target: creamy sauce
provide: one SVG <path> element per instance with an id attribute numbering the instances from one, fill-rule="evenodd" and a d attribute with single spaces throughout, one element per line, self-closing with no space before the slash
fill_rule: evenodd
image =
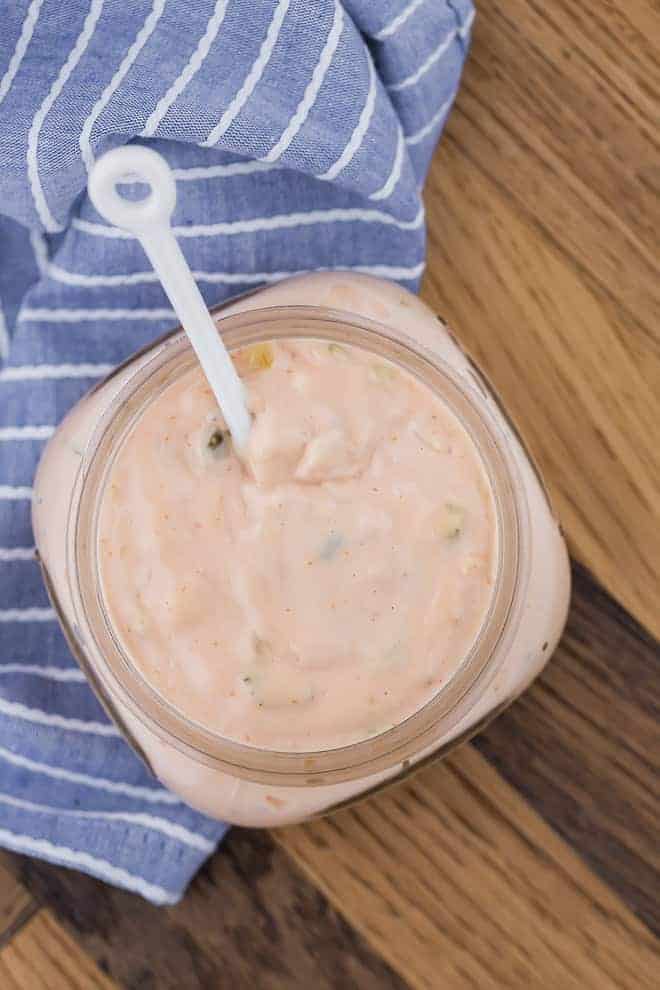
<path id="1" fill-rule="evenodd" d="M 267 749 L 305 751 L 339 747 L 381 732 L 416 712 L 450 679 L 473 642 L 487 612 L 492 593 L 497 554 L 495 511 L 488 480 L 472 441 L 442 401 L 410 375 L 364 350 L 305 339 L 258 345 L 239 354 L 238 365 L 248 390 L 254 421 L 245 465 L 236 456 L 201 370 L 189 371 L 151 402 L 121 448 L 112 467 L 100 514 L 99 553 L 104 601 L 123 648 L 147 681 L 186 717 L 225 737 Z"/>

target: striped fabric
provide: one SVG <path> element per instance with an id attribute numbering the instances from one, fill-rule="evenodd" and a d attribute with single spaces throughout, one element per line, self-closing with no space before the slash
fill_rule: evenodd
<path id="1" fill-rule="evenodd" d="M 457 89 L 474 11 L 468 0 L 138 0 L 13 0 L 1 5 L 0 56 L 0 845 L 92 873 L 159 903 L 175 902 L 225 829 L 191 810 L 158 785 L 124 743 L 73 664 L 49 604 L 33 554 L 29 517 L 33 473 L 40 451 L 65 411 L 110 367 L 172 325 L 174 316 L 137 241 L 103 223 L 86 196 L 86 176 L 97 155 L 124 142 L 147 142 L 161 151 L 175 168 L 178 190 L 175 231 L 208 303 L 302 270 L 345 268 L 382 275 L 415 289 L 424 267 L 424 218 L 419 189 Z"/>

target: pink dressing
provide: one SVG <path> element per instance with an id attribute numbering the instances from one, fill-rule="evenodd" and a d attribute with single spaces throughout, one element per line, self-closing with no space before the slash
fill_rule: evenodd
<path id="1" fill-rule="evenodd" d="M 417 711 L 450 679 L 475 639 L 491 601 L 497 553 L 494 501 L 484 469 L 470 437 L 442 401 L 408 373 L 364 350 L 313 340 L 259 344 L 240 353 L 237 364 L 248 389 L 254 422 L 245 466 L 236 457 L 201 369 L 190 370 L 151 401 L 116 456 L 102 503 L 99 526 L 100 570 L 106 609 L 127 654 L 153 688 L 188 718 L 227 738 L 272 750 L 311 751 L 347 745 L 391 727 Z"/>

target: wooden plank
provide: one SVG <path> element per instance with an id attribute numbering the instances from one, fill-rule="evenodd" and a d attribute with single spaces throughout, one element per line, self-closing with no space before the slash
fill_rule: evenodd
<path id="1" fill-rule="evenodd" d="M 660 757 L 660 683 L 658 679 L 660 647 L 579 569 L 574 567 L 574 599 L 567 629 L 557 654 L 530 691 L 474 741 L 479 750 L 591 866 L 607 881 L 625 902 L 653 931 L 660 936 L 660 851 L 658 844 Z"/>
<path id="2" fill-rule="evenodd" d="M 25 924 L 36 910 L 36 904 L 26 889 L 4 865 L 0 853 L 0 948 Z"/>
<path id="3" fill-rule="evenodd" d="M 0 985 L 3 990 L 117 990 L 115 983 L 102 973 L 56 920 L 48 910 L 41 910 L 33 918 L 11 941 L 0 953 Z"/>
<path id="4" fill-rule="evenodd" d="M 471 746 L 465 746 L 442 764 L 424 771 L 411 781 L 332 817 L 277 833 L 276 838 L 347 917 L 414 988 L 537 988 L 638 990 L 657 986 L 660 962 L 652 935 Z"/>
<path id="5" fill-rule="evenodd" d="M 573 551 L 620 602 L 658 636 L 660 632 L 660 611 L 657 606 L 660 586 L 660 527 L 657 522 L 660 488 L 660 363 L 631 326 L 624 335 L 621 323 L 541 231 L 519 215 L 511 199 L 467 155 L 451 127 L 433 166 L 427 189 L 429 221 L 429 265 L 424 294 L 428 302 L 447 319 L 492 380 L 545 473 Z"/>
<path id="6" fill-rule="evenodd" d="M 550 5 L 537 0 L 485 0 L 479 6 L 472 50 L 460 95 L 458 112 L 451 118 L 449 130 L 471 160 L 505 192 L 520 213 L 528 216 L 603 293 L 625 307 L 629 322 L 657 346 L 660 287 L 658 276 L 658 107 L 660 99 L 659 51 L 660 17 L 644 4 L 615 4 L 598 0 L 558 0 Z M 636 23 L 630 9 L 646 7 L 645 15 Z"/>
<path id="7" fill-rule="evenodd" d="M 14 865 L 36 897 L 51 909 L 81 948 L 122 987 L 167 990 L 203 990 L 230 987 L 234 990 L 404 990 L 405 984 L 346 922 L 265 833 L 233 829 L 219 851 L 196 878 L 183 901 L 172 908 L 155 908 L 136 896 L 108 886 L 85 875 L 29 859 L 13 857 Z"/>

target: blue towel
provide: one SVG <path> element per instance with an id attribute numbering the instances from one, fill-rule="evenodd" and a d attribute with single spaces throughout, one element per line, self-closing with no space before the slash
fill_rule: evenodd
<path id="1" fill-rule="evenodd" d="M 425 232 L 420 187 L 456 92 L 474 13 L 470 0 L 137 0 L 125 4 L 101 0 L 17 0 L 3 5 L 0 35 L 0 822 L 0 845 L 87 872 L 159 903 L 174 903 L 227 828 L 193 811 L 160 786 L 111 725 L 67 650 L 35 563 L 30 523 L 31 483 L 40 452 L 57 422 L 101 374 L 177 322 L 138 242 L 108 227 L 92 207 L 85 190 L 88 171 L 97 155 L 126 142 L 148 143 L 164 154 L 176 171 L 178 199 L 174 221 L 179 240 L 208 304 L 301 270 L 339 268 L 374 273 L 416 289 L 423 269 Z"/>

